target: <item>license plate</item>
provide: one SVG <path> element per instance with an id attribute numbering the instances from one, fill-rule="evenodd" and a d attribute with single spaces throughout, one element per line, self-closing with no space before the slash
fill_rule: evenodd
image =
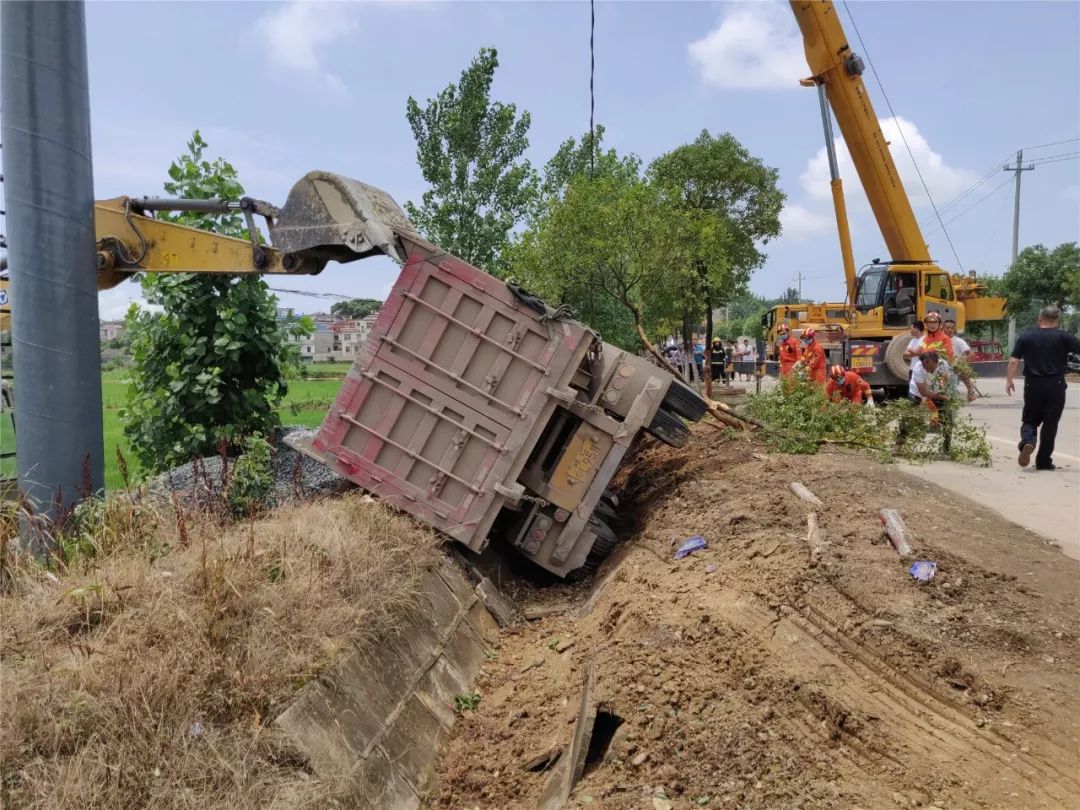
<path id="1" fill-rule="evenodd" d="M 853 357 L 851 360 L 851 367 L 856 368 L 873 369 L 873 357 Z"/>

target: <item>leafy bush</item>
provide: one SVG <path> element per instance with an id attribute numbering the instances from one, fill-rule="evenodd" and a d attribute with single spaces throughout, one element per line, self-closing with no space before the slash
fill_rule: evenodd
<path id="1" fill-rule="evenodd" d="M 256 434 L 245 439 L 243 443 L 244 451 L 232 467 L 232 474 L 228 483 L 227 496 L 230 506 L 235 514 L 240 515 L 250 514 L 259 510 L 266 505 L 273 487 L 273 474 L 270 466 L 271 456 L 271 447 L 262 435 Z"/>
<path id="2" fill-rule="evenodd" d="M 892 401 L 872 408 L 843 401 L 835 403 L 826 397 L 823 386 L 798 379 L 791 379 L 763 393 L 750 396 L 747 407 L 748 414 L 766 425 L 765 439 L 785 453 L 813 454 L 824 444 L 852 446 L 872 453 L 885 462 L 899 458 L 918 461 L 945 456 L 955 461 L 988 466 L 990 462 L 990 448 L 984 429 L 975 425 L 967 414 L 960 413 L 960 399 L 954 398 L 941 410 L 941 426 L 932 424 L 930 411 L 907 400 Z"/>

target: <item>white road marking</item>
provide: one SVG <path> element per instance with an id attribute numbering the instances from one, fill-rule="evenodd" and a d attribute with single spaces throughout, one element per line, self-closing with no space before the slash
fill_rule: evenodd
<path id="1" fill-rule="evenodd" d="M 988 434 L 988 438 L 1001 444 L 1008 445 L 1017 450 L 1018 440 L 1010 440 Z M 1059 456 L 1070 460 L 1076 462 L 1080 463 L 1080 457 L 1074 456 L 1055 449 L 1054 454 L 1055 458 Z"/>

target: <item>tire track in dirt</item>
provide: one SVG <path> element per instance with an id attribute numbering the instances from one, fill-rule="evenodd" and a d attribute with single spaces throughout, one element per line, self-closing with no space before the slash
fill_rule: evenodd
<path id="1" fill-rule="evenodd" d="M 521 603 L 574 602 L 575 609 L 505 630 L 497 659 L 486 666 L 479 709 L 465 717 L 440 758 L 431 807 L 532 808 L 547 775 L 522 770 L 521 763 L 567 738 L 585 666 L 595 669 L 597 701 L 623 720 L 607 751 L 588 767 L 569 805 L 608 809 L 649 807 L 658 786 L 677 808 L 1023 807 L 1047 810 L 1076 806 L 1080 790 L 1080 699 L 1063 687 L 1080 677 L 1080 661 L 1071 588 L 1080 567 L 1058 555 L 1051 561 L 1036 539 L 975 506 L 964 523 L 949 522 L 948 550 L 929 540 L 957 499 L 929 488 L 913 491 L 907 479 L 861 458 L 751 456 L 755 446 L 699 431 L 699 445 L 679 452 L 643 446 L 623 483 L 626 545 L 619 565 L 602 571 L 596 592 L 518 588 Z M 896 503 L 898 491 L 915 500 L 899 504 L 923 554 L 940 562 L 937 582 L 916 584 L 881 535 L 875 510 Z M 819 515 L 826 543 L 818 567 L 807 567 L 806 506 L 785 493 L 788 480 L 803 480 L 826 502 Z M 670 553 L 688 535 L 701 533 L 711 547 L 675 562 Z"/>

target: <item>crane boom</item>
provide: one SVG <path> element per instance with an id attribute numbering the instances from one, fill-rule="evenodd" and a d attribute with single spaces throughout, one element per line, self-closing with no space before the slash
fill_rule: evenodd
<path id="1" fill-rule="evenodd" d="M 816 84 L 823 85 L 830 105 L 880 229 L 891 258 L 895 262 L 930 262 L 930 255 L 862 78 L 863 62 L 850 47 L 833 3 L 829 0 L 791 0 L 790 4 L 802 33 L 806 58 Z"/>

